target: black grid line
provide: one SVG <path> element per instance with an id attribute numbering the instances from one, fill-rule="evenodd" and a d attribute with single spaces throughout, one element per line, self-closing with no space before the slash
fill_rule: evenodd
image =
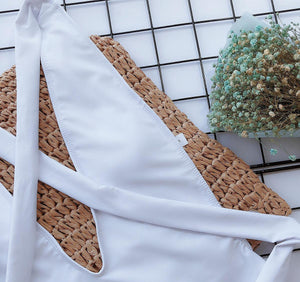
<path id="1" fill-rule="evenodd" d="M 193 12 L 191 2 L 190 0 L 187 0 L 188 2 L 189 9 L 190 15 L 192 22 L 194 37 L 196 44 L 198 56 L 198 60 L 199 60 L 202 78 L 202 80 L 204 84 L 205 95 L 203 95 L 206 99 L 209 110 L 211 106 L 210 104 L 210 101 L 207 84 L 204 68 L 202 58 L 200 47 L 200 45 L 196 28 L 196 24 L 195 24 Z M 214 139 L 217 140 L 217 134 L 215 133 L 213 133 Z M 185 100 L 187 100 L 186 98 Z"/>
<path id="2" fill-rule="evenodd" d="M 202 78 L 204 85 L 205 92 L 205 96 L 207 101 L 208 106 L 210 109 L 210 102 L 208 90 L 205 74 L 204 69 L 200 47 L 200 45 L 197 33 L 196 26 L 194 19 L 194 17 L 191 2 L 190 0 L 187 0 L 188 2 L 189 9 L 190 15 L 192 21 L 192 25 L 194 34 L 194 39 L 195 39 L 198 56 L 198 60 L 200 64 Z"/>
<path id="3" fill-rule="evenodd" d="M 165 89 L 163 80 L 162 67 L 174 65 L 178 65 L 191 62 L 195 62 L 199 63 L 201 71 L 201 79 L 204 85 L 204 94 L 185 97 L 183 98 L 173 99 L 174 102 L 187 101 L 197 99 L 206 99 L 208 107 L 210 109 L 210 102 L 209 93 L 207 85 L 207 81 L 205 72 L 203 62 L 209 60 L 216 60 L 219 56 L 202 56 L 201 51 L 200 44 L 197 32 L 197 27 L 202 24 L 220 22 L 236 21 L 241 16 L 237 16 L 234 5 L 234 0 L 228 0 L 230 5 L 232 16 L 200 20 L 196 21 L 194 18 L 193 9 L 191 0 L 186 0 L 189 8 L 190 17 L 191 21 L 160 26 L 154 26 L 153 24 L 150 4 L 151 0 L 145 0 L 150 26 L 149 28 L 145 28 L 118 32 L 113 32 L 113 20 L 110 14 L 109 3 L 113 0 L 89 0 L 77 2 L 66 2 L 66 0 L 62 0 L 62 6 L 67 12 L 67 7 L 72 6 L 88 5 L 94 3 L 101 3 L 105 2 L 109 28 L 109 34 L 98 34 L 101 36 L 110 36 L 112 39 L 115 36 L 133 34 L 150 31 L 152 36 L 156 59 L 156 63 L 150 65 L 138 66 L 144 70 L 154 68 L 158 69 L 162 91 L 165 92 Z M 190 26 L 193 28 L 194 38 L 196 45 L 198 57 L 193 59 L 182 60 L 178 60 L 162 63 L 160 61 L 159 54 L 155 34 L 156 31 L 178 27 L 183 27 L 185 26 Z M 255 172 L 261 176 L 262 182 L 264 182 L 264 174 L 274 172 L 283 171 L 300 168 L 300 158 L 293 162 L 288 160 L 268 162 L 266 161 L 264 149 L 259 138 L 259 148 L 262 162 L 250 166 Z M 273 10 L 267 12 L 255 13 L 254 16 L 262 16 L 273 15 L 277 24 L 278 20 L 278 15 L 293 12 L 300 12 L 300 5 L 296 8 L 277 10 L 273 0 L 270 0 L 270 4 Z M 5 14 L 16 13 L 20 10 L 18 9 L 12 9 L 8 10 L 0 10 L 0 17 Z M 14 50 L 14 46 L 0 46 L 0 51 Z M 213 134 L 215 139 L 217 139 L 217 133 L 205 132 L 208 134 Z M 300 207 L 294 207 L 293 211 L 300 209 Z M 260 256 L 265 257 L 270 254 L 263 254 Z M 297 249 L 293 251 L 299 251 L 300 249 Z M 217 132 L 222 134 L 222 131 Z"/>
<path id="4" fill-rule="evenodd" d="M 65 0 L 63 0 L 63 4 L 62 4 L 65 11 L 67 11 L 66 3 Z"/>
<path id="5" fill-rule="evenodd" d="M 112 21 L 111 19 L 109 7 L 108 0 L 105 0 L 105 2 L 107 13 L 109 25 L 110 33 L 110 37 L 113 38 L 114 38 L 114 35 L 112 27 Z"/>
<path id="6" fill-rule="evenodd" d="M 263 165 L 265 168 L 266 164 L 265 156 L 261 141 L 261 138 L 259 138 L 259 146 L 262 159 Z M 263 172 L 261 170 L 259 173 L 261 177 L 262 182 L 265 183 L 264 178 Z"/>
<path id="7" fill-rule="evenodd" d="M 236 15 L 234 7 L 233 0 L 230 0 L 230 5 L 233 17 L 234 21 L 235 22 L 237 18 L 236 19 Z"/>
<path id="8" fill-rule="evenodd" d="M 158 51 L 154 28 L 152 18 L 151 11 L 150 7 L 149 0 L 146 0 L 147 12 L 148 12 L 149 20 L 151 28 L 151 32 L 154 46 L 157 63 L 161 85 L 161 88 L 164 93 L 165 91 L 165 90 L 162 73 L 161 68 L 162 64 L 160 64 L 159 54 Z"/>
<path id="9" fill-rule="evenodd" d="M 295 8 L 276 10 L 275 7 L 273 11 L 272 11 L 256 13 L 253 13 L 254 16 L 265 16 L 270 15 L 287 13 L 292 12 L 296 12 L 300 10 L 300 6 L 299 8 Z M 105 2 L 106 1 L 110 2 L 114 0 L 89 0 L 91 1 L 71 2 L 66 2 L 60 5 L 63 6 L 77 6 L 95 3 Z M 195 21 L 195 24 L 204 23 L 208 23 L 220 21 L 232 20 L 240 18 L 240 16 L 235 16 L 231 17 L 226 17 L 207 19 L 205 20 Z M 154 31 L 156 29 L 167 28 L 177 26 L 185 25 L 189 25 L 192 23 L 190 22 L 185 22 L 187 23 L 182 23 L 167 25 L 155 27 L 153 27 Z M 19 11 L 19 9 L 11 9 L 7 10 L 2 10 L 1 9 L 0 14 L 12 13 L 15 13 Z M 132 30 L 135 31 L 139 31 L 139 29 L 135 29 L 137 30 Z M 107 34 L 101 34 L 104 35 L 109 35 Z"/>
<path id="10" fill-rule="evenodd" d="M 276 12 L 275 5 L 273 0 L 270 0 L 271 6 L 272 6 L 272 10 L 274 17 L 275 22 L 278 23 L 278 18 Z"/>

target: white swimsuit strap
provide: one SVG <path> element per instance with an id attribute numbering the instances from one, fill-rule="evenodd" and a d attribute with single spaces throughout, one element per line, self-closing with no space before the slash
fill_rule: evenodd
<path id="1" fill-rule="evenodd" d="M 40 164 L 39 179 L 43 182 L 80 201 L 90 207 L 104 212 L 134 220 L 162 226 L 199 232 L 222 236 L 251 239 L 277 243 L 258 277 L 257 282 L 278 282 L 285 281 L 284 278 L 283 264 L 294 248 L 300 244 L 300 226 L 294 218 L 272 215 L 267 215 L 254 212 L 248 212 L 217 207 L 189 203 L 146 196 L 114 187 L 108 186 L 99 186 L 87 177 L 64 166 L 40 152 L 39 154 Z M 15 137 L 1 128 L 0 130 L 0 157 L 14 164 L 14 157 Z M 5 150 L 1 149 L 5 146 Z"/>
<path id="2" fill-rule="evenodd" d="M 36 17 L 41 3 L 47 1 L 60 6 L 51 0 L 25 0 L 17 19 L 16 57 L 18 90 L 17 97 L 18 118 L 17 123 L 17 136 L 15 141 L 13 136 L 1 130 L 0 141 L 0 156 L 16 165 L 15 187 L 13 205 L 12 230 L 9 248 L 8 266 L 6 282 L 19 282 L 18 277 L 22 277 L 22 282 L 31 282 L 30 276 L 33 262 L 35 238 L 34 240 L 36 213 L 36 191 L 38 177 L 42 181 L 95 209 L 99 209 L 105 212 L 131 219 L 173 228 L 176 228 L 224 236 L 254 239 L 272 242 L 278 242 L 264 266 L 256 282 L 283 282 L 285 272 L 283 268 L 286 259 L 296 245 L 300 243 L 300 225 L 292 218 L 226 209 L 219 207 L 215 207 L 191 204 L 183 202 L 144 196 L 117 188 L 104 186 L 99 186 L 86 177 L 59 164 L 38 151 L 38 108 L 41 32 Z M 30 71 L 27 70 L 30 65 Z"/>
<path id="3" fill-rule="evenodd" d="M 36 202 L 38 175 L 38 135 L 39 113 L 39 89 L 40 67 L 40 52 L 41 32 L 37 22 L 35 12 L 30 4 L 25 1 L 17 18 L 16 24 L 15 49 L 17 84 L 17 120 L 16 129 L 17 133 L 16 144 L 16 154 L 13 203 L 9 245 L 6 276 L 6 282 L 19 282 L 18 277 L 22 276 L 22 281 L 26 282 L 30 282 L 33 261 L 34 257 L 36 229 Z"/>

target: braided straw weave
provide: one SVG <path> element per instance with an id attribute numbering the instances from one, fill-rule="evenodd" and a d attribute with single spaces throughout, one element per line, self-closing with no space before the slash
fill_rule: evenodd
<path id="1" fill-rule="evenodd" d="M 259 180 L 258 176 L 253 172 L 245 162 L 240 159 L 231 151 L 201 131 L 176 107 L 168 96 L 157 88 L 154 84 L 134 63 L 127 52 L 119 43 L 108 37 L 91 36 L 92 40 L 130 86 L 134 89 L 165 123 L 175 136 L 182 132 L 189 142 L 184 148 L 212 190 L 217 199 L 223 207 L 244 210 L 253 210 L 263 213 L 282 215 L 288 215 L 291 211 L 286 202 Z M 52 234 L 62 248 L 72 259 L 92 272 L 98 272 L 102 266 L 102 262 L 96 232 L 95 224 L 90 209 L 79 202 L 39 181 L 38 187 L 37 210 L 37 221 Z M 60 132 L 49 96 L 45 78 L 41 70 L 40 91 L 40 103 L 39 146 L 41 151 L 73 170 L 75 169 Z M 15 68 L 13 67 L 0 76 L 0 126 L 15 135 L 16 115 L 16 85 Z M 0 159 L 0 182 L 13 194 L 14 166 Z M 259 242 L 250 241 L 253 247 L 257 246 Z"/>

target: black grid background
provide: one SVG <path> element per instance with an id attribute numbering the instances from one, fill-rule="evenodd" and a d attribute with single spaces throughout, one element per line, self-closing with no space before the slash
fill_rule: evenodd
<path id="1" fill-rule="evenodd" d="M 207 79 L 205 74 L 204 63 L 206 61 L 217 59 L 217 56 L 202 56 L 200 47 L 201 43 L 198 36 L 196 28 L 199 25 L 207 23 L 235 21 L 240 17 L 237 15 L 234 0 L 223 0 L 225 1 L 229 1 L 232 16 L 228 17 L 200 20 L 196 21 L 194 18 L 193 8 L 191 0 L 186 0 L 189 8 L 190 18 L 190 22 L 182 22 L 177 24 L 173 24 L 161 26 L 154 26 L 153 24 L 151 8 L 151 0 L 144 0 L 147 8 L 147 12 L 149 19 L 150 27 L 141 29 L 131 30 L 120 32 L 114 32 L 112 18 L 110 12 L 110 2 L 115 0 L 93 0 L 74 2 L 66 2 L 66 0 L 62 0 L 62 6 L 68 13 L 68 7 L 75 6 L 85 5 L 93 3 L 105 3 L 109 27 L 109 33 L 105 34 L 98 34 L 101 36 L 109 36 L 113 38 L 116 36 L 150 31 L 152 36 L 155 51 L 156 63 L 151 65 L 139 66 L 142 70 L 157 67 L 159 74 L 161 90 L 165 92 L 164 78 L 162 72 L 162 67 L 167 66 L 191 62 L 199 63 L 202 75 L 201 79 L 203 80 L 205 93 L 201 95 L 191 96 L 172 100 L 175 102 L 204 98 L 206 99 L 209 109 L 210 107 L 209 88 L 207 84 Z M 170 61 L 166 63 L 161 63 L 160 60 L 155 31 L 177 27 L 181 27 L 183 26 L 188 26 L 192 27 L 197 50 L 197 58 L 185 60 L 180 60 Z M 298 158 L 293 162 L 287 159 L 285 160 L 269 162 L 266 161 L 265 152 L 260 142 L 259 145 L 262 162 L 251 165 L 251 168 L 259 175 L 264 183 L 264 174 L 267 173 L 300 168 L 300 159 Z M 264 12 L 253 14 L 256 16 L 263 16 L 272 15 L 276 22 L 278 22 L 278 16 L 289 13 L 300 12 L 300 1 L 298 8 L 284 9 L 278 10 L 273 0 L 269 0 L 272 8 L 271 11 Z M 0 17 L 4 14 L 17 13 L 19 9 L 13 9 L 9 10 L 0 10 Z M 14 49 L 14 46 L 0 46 L 0 52 Z M 218 140 L 218 134 L 206 132 Z M 294 207 L 293 210 L 299 210 L 300 207 Z M 261 256 L 268 256 L 266 254 Z"/>

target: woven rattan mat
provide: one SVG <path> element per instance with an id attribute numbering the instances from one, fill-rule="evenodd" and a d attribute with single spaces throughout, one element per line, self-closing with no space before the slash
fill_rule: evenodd
<path id="1" fill-rule="evenodd" d="M 230 150 L 208 136 L 197 128 L 173 103 L 169 97 L 157 88 L 154 84 L 134 63 L 127 52 L 119 43 L 108 37 L 91 36 L 92 40 L 128 83 L 158 115 L 175 135 L 183 133 L 188 141 L 185 149 L 223 207 L 244 210 L 253 210 L 263 213 L 282 215 L 288 215 L 291 211 L 286 202 L 259 180 L 258 176 L 254 173 L 244 161 L 240 159 Z M 95 226 L 90 209 L 77 201 L 39 181 L 37 205 L 37 221 L 53 235 L 65 252 L 75 261 L 93 272 L 98 272 L 102 266 L 102 261 L 97 239 Z M 75 169 L 71 160 L 59 129 L 48 93 L 45 78 L 41 70 L 40 93 L 40 111 L 39 146 L 41 151 L 70 168 Z M 13 67 L 0 77 L 0 126 L 15 135 L 16 115 L 16 85 L 15 68 Z M 13 191 L 14 166 L 0 159 L 0 182 L 12 193 Z M 257 246 L 258 242 L 251 242 L 253 247 Z"/>

